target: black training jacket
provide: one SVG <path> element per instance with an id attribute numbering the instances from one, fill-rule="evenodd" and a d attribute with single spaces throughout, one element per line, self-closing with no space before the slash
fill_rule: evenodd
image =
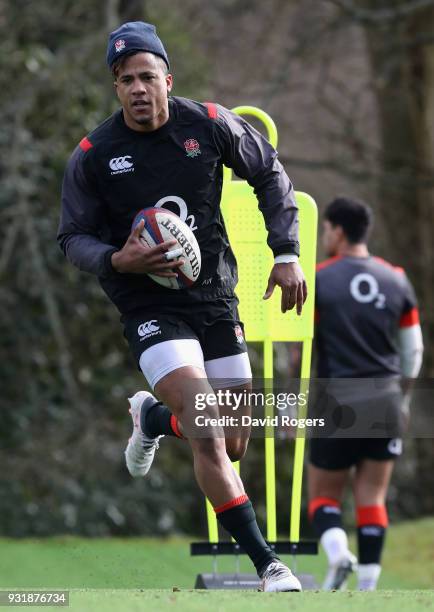
<path id="1" fill-rule="evenodd" d="M 237 280 L 236 262 L 229 244 L 220 208 L 223 164 L 231 167 L 238 176 L 247 180 L 255 190 L 268 232 L 268 244 L 274 254 L 298 254 L 298 212 L 291 183 L 277 157 L 277 153 L 264 137 L 244 120 L 220 105 L 200 103 L 180 97 L 170 97 L 169 101 L 170 119 L 160 129 L 147 133 L 132 130 L 124 122 L 122 109 L 117 111 L 80 142 L 68 162 L 63 182 L 61 218 L 58 233 L 58 241 L 68 260 L 80 269 L 97 275 L 105 292 L 122 313 L 166 303 L 185 305 L 233 295 Z M 132 222 L 138 210 L 153 206 L 167 208 L 176 213 L 193 229 L 201 249 L 202 267 L 200 277 L 193 287 L 177 291 L 163 287 L 144 275 L 116 273 L 111 266 L 111 255 L 124 245 L 131 230 Z"/>

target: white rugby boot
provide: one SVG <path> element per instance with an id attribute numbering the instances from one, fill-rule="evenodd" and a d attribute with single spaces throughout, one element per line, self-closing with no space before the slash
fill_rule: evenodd
<path id="1" fill-rule="evenodd" d="M 145 391 L 139 391 L 133 397 L 128 398 L 130 405 L 129 411 L 131 415 L 133 423 L 133 431 L 125 451 L 126 465 L 131 476 L 136 477 L 145 476 L 148 472 L 152 464 L 154 458 L 155 452 L 159 447 L 159 439 L 163 437 L 162 435 L 155 438 L 148 437 L 141 429 L 141 414 L 142 410 L 148 410 L 159 401 L 150 393 Z"/>
<path id="2" fill-rule="evenodd" d="M 350 576 L 357 568 L 357 558 L 349 551 L 347 551 L 346 556 L 333 565 L 330 565 L 325 579 L 321 589 L 328 591 L 335 590 L 344 590 L 346 587 L 347 581 Z"/>
<path id="3" fill-rule="evenodd" d="M 267 592 L 285 592 L 294 591 L 299 592 L 303 590 L 299 581 L 292 573 L 287 566 L 283 564 L 280 560 L 275 560 L 268 565 L 262 576 L 262 591 Z"/>

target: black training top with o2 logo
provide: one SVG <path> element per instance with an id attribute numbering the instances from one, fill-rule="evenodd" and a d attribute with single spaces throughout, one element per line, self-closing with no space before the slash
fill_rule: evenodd
<path id="1" fill-rule="evenodd" d="M 416 298 L 412 287 L 402 268 L 395 267 L 378 257 L 342 257 L 338 256 L 327 260 L 317 266 L 316 283 L 316 337 L 318 357 L 318 378 L 348 378 L 368 377 L 377 378 L 401 374 L 397 341 L 398 329 L 415 325 L 419 320 Z"/>
<path id="2" fill-rule="evenodd" d="M 220 105 L 199 103 L 179 97 L 170 97 L 169 102 L 170 119 L 160 129 L 146 133 L 132 130 L 125 124 L 122 109 L 116 112 L 79 143 L 67 165 L 62 189 L 62 211 L 57 240 L 67 258 L 80 269 L 97 275 L 105 292 L 123 314 L 142 308 L 167 303 L 180 305 L 233 296 L 237 278 L 236 262 L 229 244 L 220 209 L 223 164 L 231 167 L 238 176 L 246 180 L 254 187 L 268 232 L 268 244 L 274 254 L 298 254 L 298 212 L 291 183 L 277 157 L 277 153 L 264 137 L 245 121 Z M 186 222 L 194 233 L 201 249 L 202 265 L 200 276 L 192 288 L 176 291 L 161 286 L 145 275 L 115 273 L 111 265 L 111 255 L 124 245 L 130 233 L 133 220 L 139 210 L 153 206 L 169 209 Z"/>

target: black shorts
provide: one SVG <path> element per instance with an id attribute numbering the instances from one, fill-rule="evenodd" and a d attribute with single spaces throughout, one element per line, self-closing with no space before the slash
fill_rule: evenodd
<path id="1" fill-rule="evenodd" d="M 398 458 L 402 453 L 402 438 L 397 438 L 312 438 L 309 442 L 309 461 L 316 467 L 328 470 L 335 470 L 346 469 L 358 464 L 365 459 L 380 461 L 393 460 Z"/>
<path id="2" fill-rule="evenodd" d="M 123 316 L 121 320 L 124 326 L 124 334 L 137 363 L 144 351 L 155 345 L 169 340 L 186 339 L 197 339 L 203 352 L 204 361 L 211 360 L 247 352 L 247 347 L 244 335 L 244 325 L 239 319 L 237 298 L 219 298 L 211 302 L 205 302 L 183 307 L 163 305 L 157 308 L 145 309 Z"/>
<path id="3" fill-rule="evenodd" d="M 357 390 L 357 384 L 364 381 L 349 381 L 348 389 L 345 381 L 337 381 L 343 383 L 347 391 L 356 385 L 354 395 L 350 398 L 347 393 L 346 401 L 336 399 L 336 394 L 319 393 L 312 403 L 310 417 L 325 419 L 325 425 L 322 429 L 317 428 L 309 442 L 309 458 L 311 463 L 318 468 L 333 470 L 345 469 L 355 465 L 365 459 L 383 461 L 396 459 L 402 452 L 403 419 L 402 410 L 403 397 L 399 382 L 393 379 L 387 380 L 379 381 L 377 395 L 370 395 L 363 398 L 364 384 Z"/>

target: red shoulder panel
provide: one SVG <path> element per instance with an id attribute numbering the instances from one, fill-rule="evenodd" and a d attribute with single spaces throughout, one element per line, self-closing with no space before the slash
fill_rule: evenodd
<path id="1" fill-rule="evenodd" d="M 79 145 L 82 150 L 86 152 L 87 151 L 94 146 L 92 144 L 87 137 L 85 137 L 80 141 Z"/>
<path id="2" fill-rule="evenodd" d="M 207 108 L 209 118 L 215 120 L 218 116 L 218 112 L 216 104 L 211 102 L 204 102 L 204 104 Z"/>
<path id="3" fill-rule="evenodd" d="M 316 265 L 316 271 L 322 270 L 323 269 L 333 264 L 342 259 L 342 256 L 338 255 L 333 257 L 332 257 Z"/>
<path id="4" fill-rule="evenodd" d="M 378 263 L 382 265 L 399 273 L 404 274 L 405 272 L 403 268 L 398 266 L 395 266 L 388 262 L 382 258 L 375 256 L 372 258 Z"/>

